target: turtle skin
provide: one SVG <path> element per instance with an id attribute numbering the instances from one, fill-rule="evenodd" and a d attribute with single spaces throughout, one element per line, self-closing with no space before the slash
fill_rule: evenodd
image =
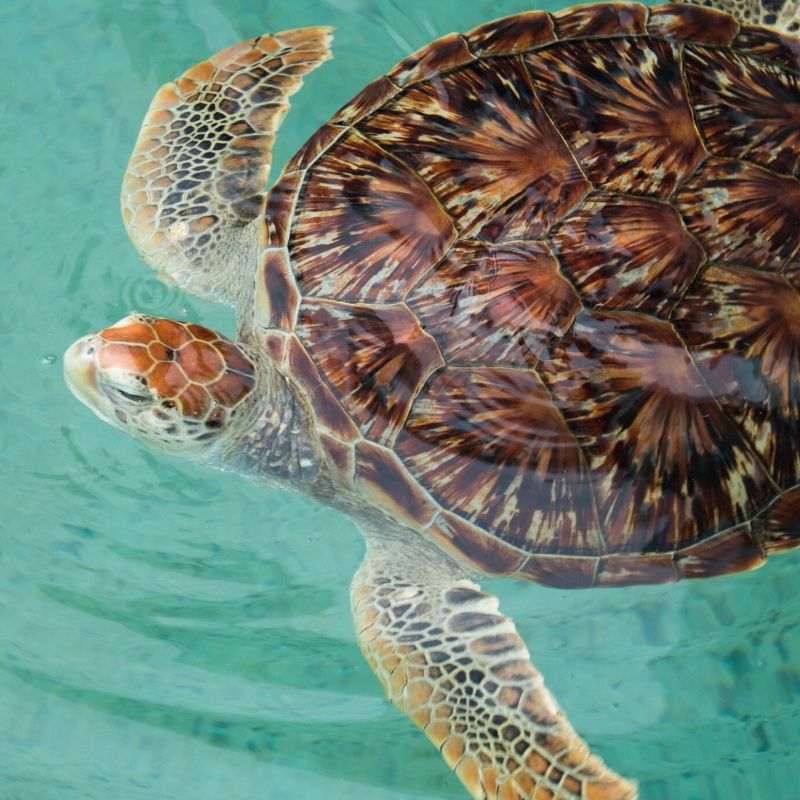
<path id="1" fill-rule="evenodd" d="M 480 573 L 519 576 L 562 588 L 652 583 L 736 572 L 761 565 L 769 553 L 795 545 L 800 535 L 800 294 L 800 41 L 702 6 L 615 4 L 584 7 L 557 14 L 527 12 L 436 40 L 369 85 L 319 130 L 291 161 L 267 198 L 257 283 L 256 322 L 270 354 L 299 385 L 314 413 L 323 450 L 340 480 Z"/>

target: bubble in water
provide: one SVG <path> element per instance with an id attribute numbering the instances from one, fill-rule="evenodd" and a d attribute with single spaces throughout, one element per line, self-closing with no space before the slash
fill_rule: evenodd
<path id="1" fill-rule="evenodd" d="M 57 356 L 53 354 L 47 354 L 41 358 L 41 363 L 46 366 L 49 366 L 53 364 L 57 361 Z"/>

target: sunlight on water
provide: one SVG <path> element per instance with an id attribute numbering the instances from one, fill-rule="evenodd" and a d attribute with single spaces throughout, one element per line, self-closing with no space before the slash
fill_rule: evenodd
<path id="1" fill-rule="evenodd" d="M 310 75 L 279 135 L 273 177 L 302 142 L 361 86 L 433 37 L 528 7 L 516 1 L 306 0 L 302 2 L 239 0 L 45 0 L 35 3 L 7 0 L 0 11 L 2 88 L 4 280 L 0 423 L 2 489 L 0 499 L 0 800 L 182 799 L 278 797 L 387 800 L 459 800 L 465 793 L 424 739 L 387 704 L 353 640 L 346 587 L 363 551 L 360 537 L 349 522 L 306 501 L 152 454 L 95 419 L 68 394 L 61 377 L 61 353 L 73 339 L 135 310 L 194 319 L 232 333 L 230 313 L 164 287 L 140 264 L 118 217 L 119 182 L 144 111 L 158 86 L 221 47 L 260 33 L 313 24 L 336 24 L 335 61 Z M 533 658 L 577 728 L 615 769 L 640 781 L 644 800 L 796 798 L 800 741 L 800 607 L 795 599 L 800 557 L 789 554 L 753 574 L 688 585 L 571 593 L 490 581 L 530 646 Z"/>

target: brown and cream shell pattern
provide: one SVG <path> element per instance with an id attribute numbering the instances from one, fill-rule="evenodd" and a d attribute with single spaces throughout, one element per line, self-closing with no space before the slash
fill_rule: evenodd
<path id="1" fill-rule="evenodd" d="M 258 277 L 256 317 L 269 352 L 302 387 L 317 418 L 322 445 L 342 480 L 467 563 L 491 574 L 517 575 L 561 586 L 614 585 L 700 577 L 752 568 L 800 533 L 800 254 L 800 42 L 704 7 L 596 5 L 557 14 L 528 12 L 437 40 L 371 84 L 321 128 L 291 161 L 268 197 Z"/>

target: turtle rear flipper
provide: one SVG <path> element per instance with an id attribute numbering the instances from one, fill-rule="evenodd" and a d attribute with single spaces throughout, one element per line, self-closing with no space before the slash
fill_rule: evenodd
<path id="1" fill-rule="evenodd" d="M 687 0 L 688 2 L 713 8 L 729 13 L 743 24 L 752 25 L 762 25 L 771 27 L 780 32 L 796 35 L 800 32 L 800 0 Z"/>
<path id="2" fill-rule="evenodd" d="M 636 800 L 636 785 L 615 775 L 577 735 L 545 686 L 511 620 L 499 612 L 497 598 L 481 591 L 456 565 L 440 553 L 366 531 L 369 550 L 351 586 L 351 603 L 359 644 L 392 702 L 422 729 L 476 800 L 525 800 L 542 797 L 551 800 Z"/>
<path id="3" fill-rule="evenodd" d="M 261 212 L 275 134 L 288 108 L 288 98 L 301 87 L 303 76 L 330 57 L 331 28 L 317 27 L 295 30 L 241 42 L 192 67 L 156 93 L 145 118 L 123 181 L 121 197 L 122 213 L 129 236 L 143 258 L 165 278 L 195 294 L 233 304 L 242 282 L 226 271 L 238 265 L 254 270 L 257 233 L 249 223 Z"/>

